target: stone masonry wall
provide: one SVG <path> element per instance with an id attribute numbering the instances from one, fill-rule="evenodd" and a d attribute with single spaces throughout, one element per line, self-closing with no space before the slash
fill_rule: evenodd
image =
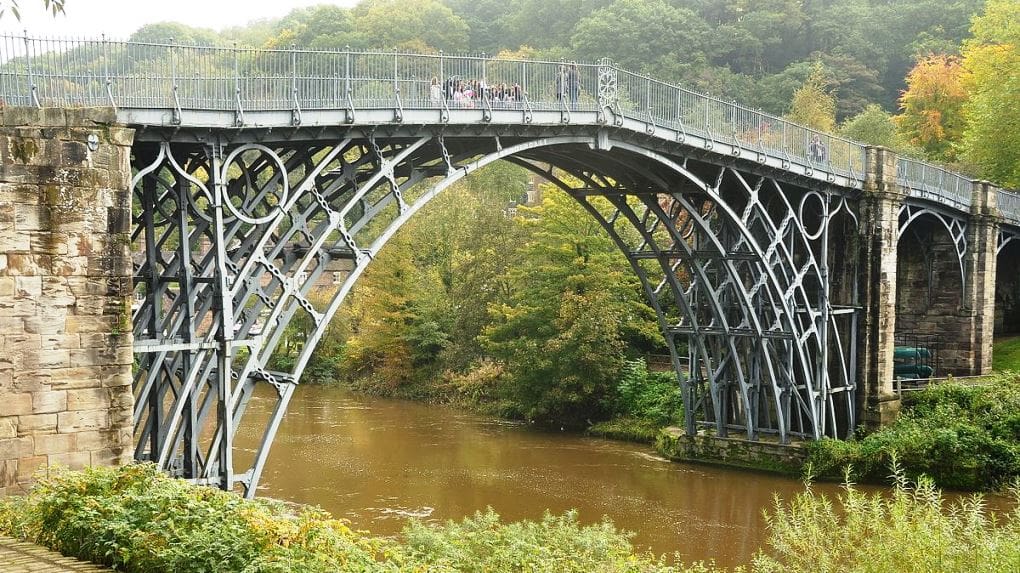
<path id="1" fill-rule="evenodd" d="M 74 468 L 125 463 L 132 458 L 132 346 L 130 300 L 132 288 L 129 232 L 131 219 L 130 158 L 133 130 L 115 126 L 113 109 L 58 109 L 0 108 L 0 494 L 17 493 L 38 468 L 57 464 Z"/>
<path id="2" fill-rule="evenodd" d="M 902 344 L 914 344 L 912 336 L 920 336 L 917 345 L 927 345 L 926 335 L 938 337 L 938 370 L 935 375 L 970 375 L 972 366 L 972 327 L 963 285 L 960 262 L 954 246 L 945 230 L 937 228 L 938 223 L 919 220 L 912 223 L 914 233 L 909 231 L 901 238 L 897 271 L 897 289 L 896 330 Z"/>

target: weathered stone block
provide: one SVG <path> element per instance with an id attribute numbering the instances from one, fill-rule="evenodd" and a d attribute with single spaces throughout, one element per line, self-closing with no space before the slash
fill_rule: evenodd
<path id="1" fill-rule="evenodd" d="M 0 230 L 0 251 L 7 253 L 26 253 L 30 251 L 30 238 L 27 233 L 16 231 L 12 228 L 6 227 Z M 12 264 L 8 260 L 8 267 Z"/>
<path id="2" fill-rule="evenodd" d="M 18 461 L 14 459 L 3 461 L 5 460 L 0 459 L 0 488 L 6 489 L 17 485 L 18 479 Z"/>
<path id="3" fill-rule="evenodd" d="M 82 451 L 96 451 L 104 448 L 117 447 L 123 446 L 119 441 L 119 430 L 93 430 L 91 431 L 84 431 L 69 435 L 76 436 L 76 443 L 78 448 Z"/>
<path id="4" fill-rule="evenodd" d="M 32 414 L 32 394 L 25 392 L 21 393 L 8 394 L 2 398 L 4 399 L 0 405 L 0 411 L 5 416 L 14 416 Z"/>
<path id="5" fill-rule="evenodd" d="M 33 406 L 32 414 L 53 413 L 66 410 L 68 400 L 66 391 L 41 391 L 32 394 Z"/>
<path id="6" fill-rule="evenodd" d="M 115 387 L 126 387 L 131 385 L 133 381 L 130 372 L 115 372 L 104 377 L 103 382 L 103 386 L 108 388 Z"/>
<path id="7" fill-rule="evenodd" d="M 29 481 L 37 471 L 46 466 L 48 455 L 41 455 L 39 456 L 24 457 L 18 460 L 17 475 L 18 481 L 22 483 Z"/>
<path id="8" fill-rule="evenodd" d="M 115 108 L 106 106 L 96 107 L 68 108 L 65 112 L 68 126 L 104 126 L 116 123 L 117 120 Z M 110 127 L 108 131 L 123 130 L 127 128 Z M 97 129 L 98 134 L 103 132 Z"/>
<path id="9" fill-rule="evenodd" d="M 80 349 L 80 339 L 78 334 L 47 334 L 45 335 L 40 335 L 41 348 L 44 350 L 63 350 Z"/>
<path id="10" fill-rule="evenodd" d="M 36 275 L 49 274 L 52 263 L 52 256 L 48 255 L 43 255 L 8 252 L 8 264 L 7 275 Z"/>
<path id="11" fill-rule="evenodd" d="M 115 466 L 128 464 L 132 462 L 132 455 L 130 449 L 124 448 L 104 448 L 104 449 L 91 452 L 91 462 L 93 466 L 108 466 L 113 465 Z"/>
<path id="12" fill-rule="evenodd" d="M 76 438 L 76 434 L 42 434 L 34 436 L 34 455 L 63 454 L 77 451 Z"/>
<path id="13" fill-rule="evenodd" d="M 110 395 L 108 390 L 104 388 L 89 388 L 83 389 L 67 390 L 67 410 L 97 410 L 109 408 L 110 404 Z"/>
<path id="14" fill-rule="evenodd" d="M 135 130 L 130 128 L 118 127 L 113 127 L 109 129 L 110 142 L 115 145 L 127 147 L 131 147 L 133 145 Z"/>
<path id="15" fill-rule="evenodd" d="M 38 353 L 38 366 L 41 368 L 62 368 L 71 366 L 71 354 L 74 350 L 60 349 L 58 350 L 40 350 Z"/>
<path id="16" fill-rule="evenodd" d="M 33 455 L 33 448 L 34 446 L 32 437 L 18 437 L 14 438 L 9 438 L 0 440 L 0 460 L 10 460 L 29 456 Z"/>
<path id="17" fill-rule="evenodd" d="M 19 418 L 18 433 L 22 436 L 53 432 L 57 429 L 58 414 L 50 413 L 48 414 L 39 414 L 22 416 Z M 4 459 L 1 455 L 0 459 Z"/>
<path id="18" fill-rule="evenodd" d="M 94 410 L 90 411 L 73 411 L 63 412 L 58 414 L 58 432 L 65 433 L 92 430 L 108 429 L 110 427 L 109 418 L 109 412 L 105 410 Z"/>
<path id="19" fill-rule="evenodd" d="M 50 384 L 52 377 L 51 370 L 19 370 L 17 376 L 13 377 L 12 388 L 18 392 L 36 392 L 50 390 Z"/>
<path id="20" fill-rule="evenodd" d="M 3 117 L 4 126 L 26 126 L 30 125 L 35 126 L 40 126 L 40 116 L 39 109 L 34 107 L 5 107 Z"/>
<path id="21" fill-rule="evenodd" d="M 25 334 L 25 319 L 17 317 L 0 317 L 0 334 L 15 337 Z M 8 308 L 13 308 L 13 305 L 4 305 L 2 299 L 0 299 L 0 311 L 4 310 Z M 10 361 L 10 354 L 0 355 L 0 362 Z M 7 340 L 5 338 L 5 344 L 4 348 L 6 349 Z"/>
<path id="22" fill-rule="evenodd" d="M 91 452 L 71 452 L 73 453 L 53 454 L 48 455 L 48 465 L 52 466 L 56 465 L 66 467 L 73 470 L 78 470 L 89 466 L 91 462 Z"/>
<path id="23" fill-rule="evenodd" d="M 0 439 L 17 438 L 17 416 L 6 416 L 4 417 L 0 417 Z"/>
<path id="24" fill-rule="evenodd" d="M 19 232 L 38 231 L 48 231 L 50 228 L 50 212 L 49 207 L 41 205 L 33 205 L 15 204 L 14 208 L 15 222 L 14 229 Z"/>

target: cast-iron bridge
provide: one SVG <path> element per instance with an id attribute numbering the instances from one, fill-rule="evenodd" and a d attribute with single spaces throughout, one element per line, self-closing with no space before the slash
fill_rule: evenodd
<path id="1" fill-rule="evenodd" d="M 573 197 L 621 248 L 654 308 L 682 388 L 687 432 L 780 440 L 848 437 L 860 424 L 881 424 L 895 409 L 893 348 L 898 333 L 941 334 L 940 371 L 968 375 L 989 371 L 995 306 L 996 266 L 1020 232 L 1020 196 L 930 164 L 902 157 L 619 68 L 608 61 L 579 63 L 409 53 L 251 49 L 98 41 L 59 41 L 3 37 L 0 97 L 10 107 L 111 107 L 118 125 L 132 127 L 134 290 L 134 456 L 189 479 L 253 494 L 279 424 L 317 342 L 354 284 L 400 227 L 448 186 L 499 159 L 519 165 Z M 259 420 L 262 442 L 238 471 L 234 440 L 257 385 L 269 386 L 275 406 L 268 420 Z M 304 347 L 286 369 L 273 369 L 288 323 L 306 324 Z"/>

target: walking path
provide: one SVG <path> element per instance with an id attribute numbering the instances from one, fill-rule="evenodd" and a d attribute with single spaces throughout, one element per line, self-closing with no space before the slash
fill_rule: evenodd
<path id="1" fill-rule="evenodd" d="M 96 573 L 110 572 L 110 569 L 64 556 L 41 546 L 0 535 L 0 570 L 4 573 L 63 573 L 67 572 Z"/>

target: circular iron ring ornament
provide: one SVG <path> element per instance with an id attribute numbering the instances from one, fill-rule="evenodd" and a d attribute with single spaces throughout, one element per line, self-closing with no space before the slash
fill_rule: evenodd
<path id="1" fill-rule="evenodd" d="M 268 205 L 263 201 L 255 205 L 244 205 L 249 213 L 244 213 L 233 204 L 229 197 L 224 197 L 223 202 L 230 212 L 240 220 L 253 225 L 258 225 L 270 222 L 280 214 L 289 199 L 289 183 L 287 177 L 283 177 L 281 185 L 282 190 L 279 195 L 270 194 L 277 197 L 276 205 Z M 247 144 L 239 147 L 231 152 L 223 161 L 219 175 L 221 181 L 227 181 L 228 170 L 238 156 L 245 152 L 252 150 L 258 150 L 273 160 L 281 173 L 287 173 L 287 168 L 282 159 L 271 149 L 261 144 Z M 264 203 L 267 208 L 267 214 L 261 217 L 254 216 L 255 208 Z"/>
<path id="2" fill-rule="evenodd" d="M 799 203 L 797 212 L 798 218 L 802 226 L 806 238 L 812 241 L 816 240 L 821 237 L 826 228 L 825 216 L 826 214 L 826 204 L 824 198 L 817 191 L 810 191 L 801 197 Z M 810 199 L 816 200 L 818 204 L 817 209 L 818 222 L 817 227 L 813 232 L 808 229 L 808 225 L 805 216 L 805 207 Z"/>

